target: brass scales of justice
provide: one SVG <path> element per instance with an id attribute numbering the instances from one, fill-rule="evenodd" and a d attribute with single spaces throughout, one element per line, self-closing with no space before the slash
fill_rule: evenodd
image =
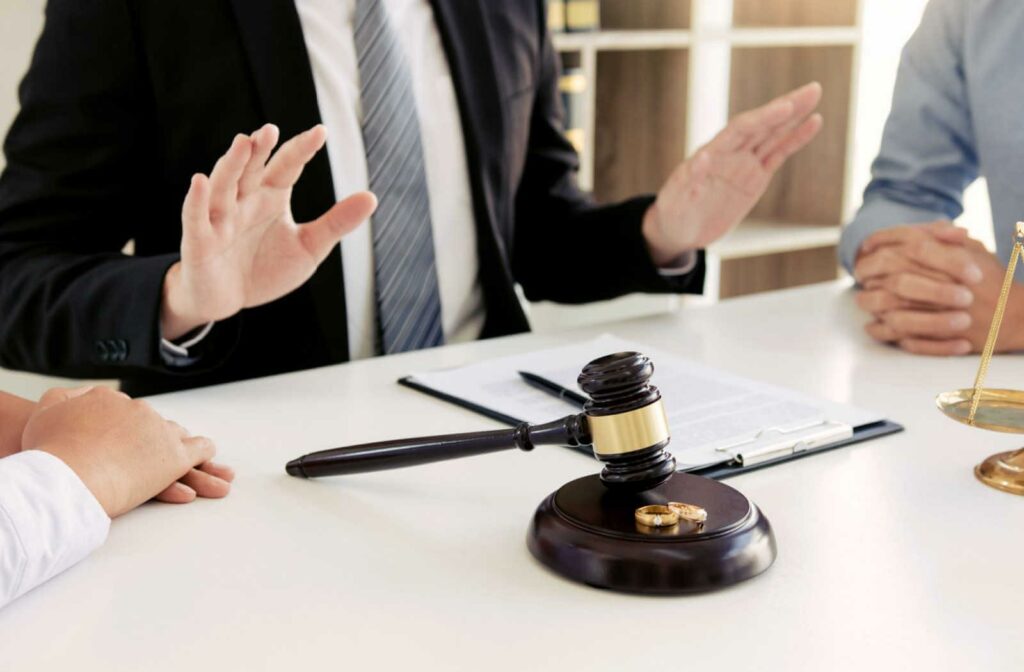
<path id="1" fill-rule="evenodd" d="M 984 384 L 1003 318 L 1017 263 L 1024 251 L 1024 222 L 1017 222 L 1012 253 L 984 348 L 973 388 L 963 389 L 939 394 L 936 400 L 939 409 L 950 418 L 970 426 L 999 432 L 1024 434 L 1024 391 L 1004 389 L 985 389 Z M 1013 451 L 1004 452 L 993 455 L 975 467 L 975 475 L 982 482 L 996 489 L 1018 495 L 1024 495 L 1024 448 Z"/>

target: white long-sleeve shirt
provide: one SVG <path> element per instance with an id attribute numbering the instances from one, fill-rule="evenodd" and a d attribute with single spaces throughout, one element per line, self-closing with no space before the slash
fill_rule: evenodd
<path id="1" fill-rule="evenodd" d="M 32 450 L 0 459 L 0 608 L 80 561 L 104 543 L 111 521 L 100 504 L 73 470 L 57 457 L 45 452 Z"/>

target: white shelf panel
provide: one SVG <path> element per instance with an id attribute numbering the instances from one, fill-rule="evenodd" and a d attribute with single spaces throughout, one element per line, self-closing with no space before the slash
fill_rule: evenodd
<path id="1" fill-rule="evenodd" d="M 856 45 L 860 38 L 860 30 L 856 27 L 795 27 L 791 28 L 740 28 L 728 30 L 703 30 L 696 39 L 690 30 L 613 30 L 577 33 L 560 33 L 552 36 L 556 49 L 561 52 L 571 52 L 591 49 L 604 51 L 617 50 L 650 50 L 687 48 L 697 40 L 709 42 L 724 42 L 735 47 L 780 47 Z"/>
<path id="2" fill-rule="evenodd" d="M 675 49 L 688 47 L 692 41 L 691 32 L 684 30 L 674 30 L 616 31 L 611 30 L 579 33 L 563 33 L 554 35 L 553 39 L 556 49 L 561 52 L 578 51 L 585 49 L 612 50 Z"/>
<path id="3" fill-rule="evenodd" d="M 780 222 L 745 221 L 724 238 L 710 247 L 708 252 L 723 260 L 727 260 L 828 247 L 838 244 L 841 232 L 840 225 L 811 225 Z"/>
<path id="4" fill-rule="evenodd" d="M 723 39 L 729 42 L 735 47 L 768 47 L 854 45 L 858 43 L 861 36 L 859 27 L 795 27 L 793 28 L 736 28 L 718 36 L 718 39 Z M 715 33 L 708 33 L 707 39 L 716 39 Z"/>

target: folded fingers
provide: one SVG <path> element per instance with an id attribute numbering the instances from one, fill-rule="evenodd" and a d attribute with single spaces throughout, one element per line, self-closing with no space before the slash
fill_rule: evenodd
<path id="1" fill-rule="evenodd" d="M 947 338 L 938 338 L 915 336 L 909 336 L 902 334 L 892 326 L 884 321 L 876 321 L 865 326 L 865 331 L 875 340 L 896 345 L 905 351 L 914 354 L 930 356 L 957 356 L 971 353 L 971 344 L 969 340 L 955 336 Z"/>
<path id="2" fill-rule="evenodd" d="M 938 280 L 914 272 L 889 275 L 880 282 L 883 286 L 896 296 L 911 302 L 949 308 L 967 308 L 973 303 L 974 295 L 966 286 L 943 280 Z"/>
<path id="3" fill-rule="evenodd" d="M 879 340 L 892 341 L 914 337 L 936 339 L 960 338 L 971 325 L 972 321 L 970 314 L 965 311 L 927 311 L 898 308 L 885 313 L 884 318 L 872 325 L 871 335 Z"/>
<path id="4" fill-rule="evenodd" d="M 897 296 L 890 291 L 885 289 L 877 289 L 875 290 L 865 290 L 861 291 L 856 294 L 855 300 L 859 308 L 868 313 L 875 315 L 880 315 L 890 311 L 909 307 L 906 301 Z"/>
<path id="5" fill-rule="evenodd" d="M 922 265 L 945 274 L 962 283 L 970 285 L 980 282 L 983 277 L 982 271 L 972 257 L 971 253 L 962 246 L 947 244 L 931 238 L 925 238 L 905 247 L 905 252 L 908 259 Z"/>
<path id="6" fill-rule="evenodd" d="M 970 341 L 963 339 L 956 339 L 940 340 L 913 338 L 906 338 L 898 341 L 899 347 L 909 353 L 928 356 L 957 356 L 969 354 L 972 349 Z"/>
<path id="7" fill-rule="evenodd" d="M 230 491 L 230 482 L 204 470 L 200 469 L 192 469 L 186 475 L 179 479 L 179 483 L 193 490 L 197 496 L 205 498 L 221 498 L 227 495 Z"/>
<path id="8" fill-rule="evenodd" d="M 862 253 L 855 264 L 853 274 L 858 283 L 863 285 L 876 278 L 881 278 L 893 274 L 910 272 L 916 270 L 916 266 L 906 256 L 896 249 L 886 247 L 870 253 Z"/>
<path id="9" fill-rule="evenodd" d="M 199 470 L 209 474 L 229 483 L 233 482 L 235 475 L 234 470 L 229 466 L 211 462 L 207 462 L 195 467 Z"/>
<path id="10" fill-rule="evenodd" d="M 169 486 L 155 497 L 156 500 L 167 503 L 178 504 L 183 504 L 191 502 L 196 499 L 197 493 L 191 488 L 179 482 L 175 482 Z"/>
<path id="11" fill-rule="evenodd" d="M 936 221 L 921 224 L 897 226 L 884 229 L 875 232 L 866 238 L 861 245 L 861 253 L 868 254 L 882 246 L 907 244 L 920 239 L 921 235 L 927 233 L 944 242 L 951 243 L 962 243 L 967 240 L 967 231 L 954 226 L 947 220 L 936 220 Z"/>
<path id="12" fill-rule="evenodd" d="M 860 249 L 862 254 L 869 254 L 881 247 L 906 244 L 918 239 L 922 232 L 919 225 L 903 225 L 883 229 L 875 232 L 864 239 Z"/>
<path id="13" fill-rule="evenodd" d="M 216 455 L 216 447 L 213 441 L 207 437 L 199 436 L 186 436 L 181 439 L 184 452 L 183 457 L 188 467 L 194 467 L 209 462 Z"/>

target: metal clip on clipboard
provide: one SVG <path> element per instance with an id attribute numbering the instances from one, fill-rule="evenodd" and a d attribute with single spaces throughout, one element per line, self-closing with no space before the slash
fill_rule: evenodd
<path id="1" fill-rule="evenodd" d="M 727 446 L 720 447 L 715 450 L 731 454 L 735 462 L 742 466 L 749 466 L 783 457 L 824 447 L 853 436 L 854 432 L 851 425 L 843 423 L 825 420 L 808 425 L 792 428 L 767 428 L 759 431 L 752 437 Z"/>

